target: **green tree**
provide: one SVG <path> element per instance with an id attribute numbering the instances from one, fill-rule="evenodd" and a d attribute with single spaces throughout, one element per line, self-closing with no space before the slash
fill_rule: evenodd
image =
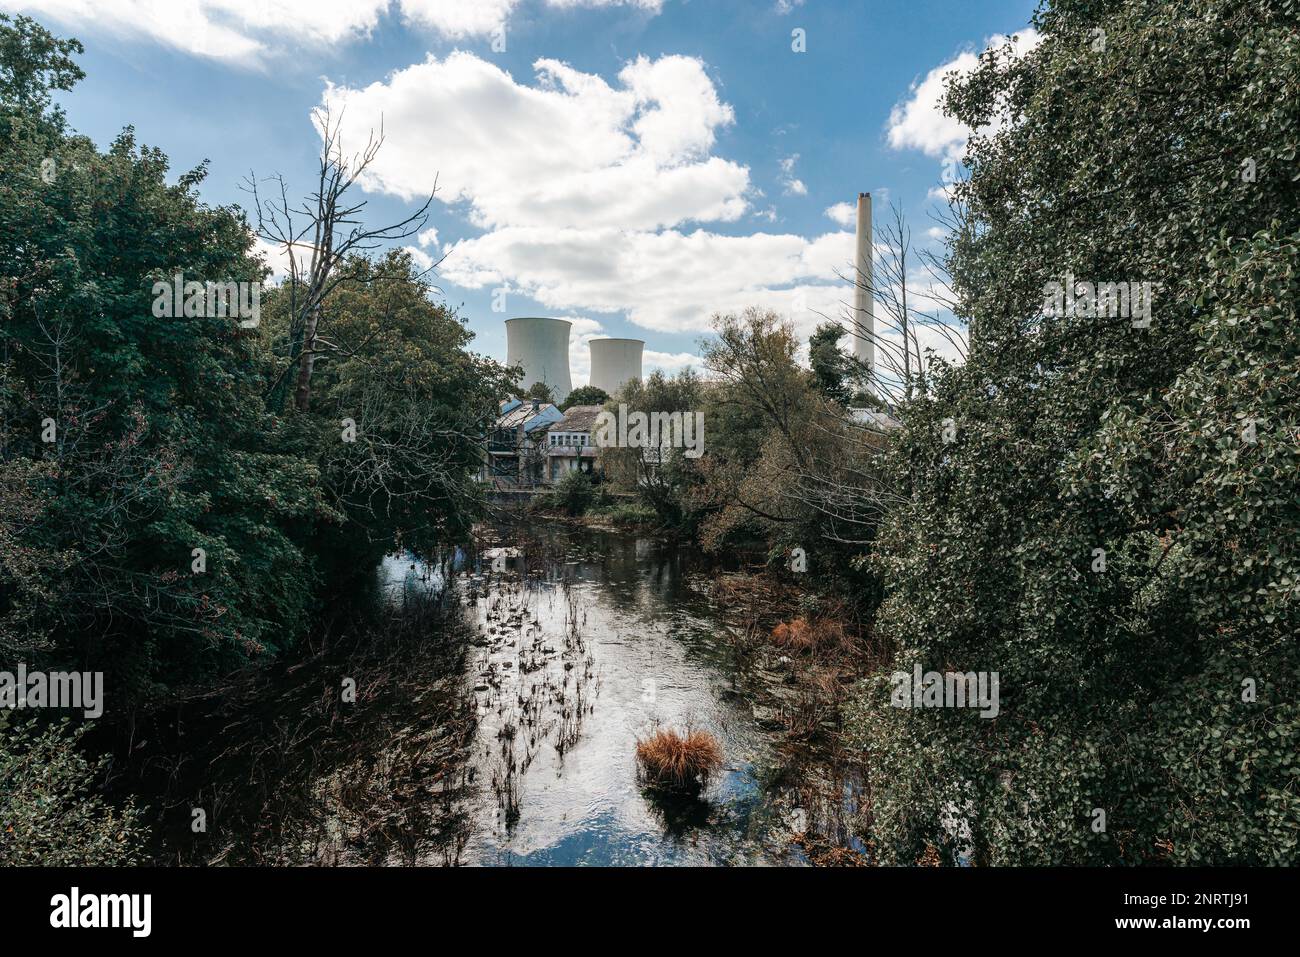
<path id="1" fill-rule="evenodd" d="M 479 495 L 470 478 L 481 462 L 480 438 L 497 415 L 498 399 L 510 386 L 504 367 L 468 351 L 472 336 L 462 319 L 432 299 L 433 290 L 405 251 L 395 250 L 375 262 L 360 256 L 341 262 L 340 269 L 354 280 L 335 289 L 330 301 L 329 328 L 333 348 L 314 367 L 312 414 L 296 416 L 285 431 L 298 437 L 300 453 L 316 458 L 328 499 L 346 520 L 317 533 L 346 537 L 348 546 L 325 548 L 324 552 L 345 554 L 354 568 L 360 555 L 376 559 L 399 543 L 420 553 L 465 534 L 480 512 Z M 284 285 L 267 293 L 265 334 L 276 355 L 289 355 L 293 313 L 291 293 Z"/>
<path id="2" fill-rule="evenodd" d="M 654 510 L 664 525 L 690 531 L 696 519 L 689 502 L 690 491 L 699 479 L 694 460 L 685 456 L 685 448 L 640 446 L 602 447 L 601 462 L 606 475 L 623 488 L 637 492 L 643 502 Z M 657 370 L 644 380 L 633 379 L 605 405 L 611 415 L 641 413 L 649 416 L 655 413 L 694 415 L 703 409 L 704 386 L 698 375 L 688 368 L 669 378 Z"/>
<path id="3" fill-rule="evenodd" d="M 155 681 L 188 680 L 290 642 L 304 625 L 302 596 L 312 577 L 289 531 L 296 517 L 326 513 L 313 466 L 278 448 L 275 425 L 259 398 L 267 358 L 255 333 L 229 317 L 155 317 L 156 285 L 175 279 L 257 282 L 265 269 L 250 253 L 253 238 L 237 210 L 203 205 L 194 191 L 205 175 L 202 166 L 169 185 L 163 153 L 139 146 L 128 129 L 102 154 L 88 140 L 40 123 L 50 102 L 33 84 L 71 82 L 77 74 L 63 61 L 73 42 L 19 43 L 10 38 L 0 46 L 6 55 L 49 50 L 48 67 L 4 65 L 0 74 L 26 76 L 17 98 L 0 105 L 25 133 L 0 140 L 0 359 L 3 363 L 4 451 L 0 464 L 12 488 L 24 483 L 42 510 L 18 532 L 5 565 L 37 553 L 57 558 L 58 575 L 42 584 L 60 596 L 22 630 L 31 637 L 52 635 L 51 659 L 104 670 L 119 703 L 148 690 Z M 6 579 L 0 611 L 33 607 L 35 578 Z"/>
<path id="4" fill-rule="evenodd" d="M 544 403 L 549 403 L 553 404 L 555 402 L 554 393 L 550 386 L 540 380 L 531 384 L 525 392 L 522 398 L 526 400 L 530 399 L 534 399 Z"/>
<path id="5" fill-rule="evenodd" d="M 851 358 L 844 353 L 839 344 L 846 331 L 841 323 L 827 322 L 819 325 L 809 340 L 809 354 L 813 386 L 827 398 L 845 406 L 849 405 L 854 393 L 851 377 L 852 371 Z"/>
<path id="6" fill-rule="evenodd" d="M 603 389 L 590 385 L 585 385 L 573 390 L 559 407 L 563 412 L 574 406 L 583 405 L 603 405 L 611 398 Z"/>
<path id="7" fill-rule="evenodd" d="M 891 709 L 886 680 L 872 684 L 858 716 L 873 797 L 872 838 L 884 861 L 912 862 L 930 844 L 951 860 L 964 850 L 986 863 L 1295 863 L 1300 832 L 1294 748 L 1300 713 L 1289 686 L 1300 667 L 1300 505 L 1293 480 L 1300 460 L 1300 384 L 1296 329 L 1300 122 L 1300 26 L 1291 3 L 1058 0 L 1033 18 L 1043 40 L 1024 56 L 994 49 L 947 96 L 950 113 L 974 130 L 956 198 L 970 213 L 948 265 L 972 336 L 965 365 L 930 369 L 931 395 L 909 404 L 894 466 L 912 494 L 892 512 L 876 559 L 889 589 L 876 626 L 893 647 L 899 670 L 999 671 L 1002 714 L 990 721 L 964 709 Z M 1044 309 L 1051 284 L 1149 281 L 1156 291 L 1148 326 L 1141 315 L 1100 315 L 1086 306 L 1061 316 Z M 956 816 L 970 826 L 969 841 L 943 822 Z"/>

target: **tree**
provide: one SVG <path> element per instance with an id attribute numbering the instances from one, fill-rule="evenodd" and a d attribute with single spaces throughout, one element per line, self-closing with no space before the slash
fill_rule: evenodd
<path id="1" fill-rule="evenodd" d="M 905 424 L 891 467 L 911 492 L 891 513 L 874 560 L 889 588 L 875 627 L 892 645 L 897 669 L 1000 672 L 1001 714 L 988 721 L 965 709 L 891 709 L 887 674 L 867 687 L 857 721 L 872 793 L 872 840 L 885 861 L 912 862 L 930 845 L 952 862 L 965 852 L 981 863 L 1295 863 L 1300 816 L 1290 741 L 1300 732 L 1300 708 L 1284 688 L 1300 666 L 1300 510 L 1293 483 L 1300 452 L 1300 376 L 1295 336 L 1300 189 L 1293 172 L 1300 104 L 1286 93 L 1300 83 L 1300 32 L 1289 3 L 1060 1 L 1034 16 L 1042 41 L 1020 57 L 1009 46 L 985 53 L 974 73 L 950 86 L 946 107 L 973 135 L 955 198 L 969 213 L 947 263 L 971 342 L 964 365 L 929 369 L 929 389 L 900 411 Z M 1140 286 L 1095 308 L 1097 283 L 1151 283 L 1147 311 Z M 1055 311 L 1053 285 L 1077 297 L 1076 308 Z"/>
<path id="2" fill-rule="evenodd" d="M 331 533 L 348 537 L 348 545 L 326 551 L 346 552 L 353 567 L 362 555 L 377 559 L 397 542 L 418 552 L 467 533 L 480 508 L 478 489 L 470 478 L 480 464 L 480 438 L 498 414 L 498 399 L 509 387 L 505 368 L 466 350 L 473 337 L 459 317 L 432 298 L 434 292 L 406 251 L 394 250 L 376 261 L 360 256 L 341 262 L 341 269 L 354 279 L 334 292 L 330 308 L 333 349 L 315 372 L 313 410 L 301 425 L 301 451 L 318 459 L 325 494 L 346 521 Z M 282 286 L 267 295 L 265 332 L 278 354 L 292 335 L 293 295 Z"/>
<path id="3" fill-rule="evenodd" d="M 33 49 L 48 50 L 48 66 L 0 64 L 0 75 L 28 77 L 0 110 L 21 133 L 0 140 L 0 335 L 4 412 L 2 479 L 28 516 L 7 527 L 4 581 L 0 615 L 22 614 L 22 627 L 0 627 L 0 633 L 30 636 L 27 651 L 42 650 L 31 665 L 71 663 L 104 671 L 122 706 L 166 682 L 208 674 L 292 641 L 304 626 L 301 599 L 311 578 L 290 532 L 295 518 L 325 511 L 311 464 L 278 448 L 276 430 L 259 397 L 267 358 L 254 332 L 223 316 L 155 317 L 156 284 L 176 277 L 258 283 L 265 269 L 250 253 L 253 238 L 237 210 L 203 205 L 194 192 L 206 173 L 202 166 L 168 183 L 168 161 L 160 151 L 139 146 L 128 129 L 105 152 L 49 123 L 49 96 L 33 83 L 71 83 L 77 74 L 64 60 L 74 41 L 17 42 L 6 32 L 4 56 L 28 56 Z M 204 556 L 202 572 L 194 572 L 197 548 Z M 47 590 L 59 595 L 57 603 L 39 601 Z M 33 37 L 39 29 L 27 22 L 20 27 Z"/>
<path id="4" fill-rule="evenodd" d="M 813 385 L 825 397 L 844 406 L 848 406 L 854 394 L 849 380 L 853 373 L 850 358 L 840 349 L 839 342 L 847 332 L 844 326 L 833 322 L 824 322 L 818 326 L 809 340 L 809 354 Z"/>
<path id="5" fill-rule="evenodd" d="M 767 541 L 770 561 L 782 565 L 796 547 L 809 557 L 820 587 L 840 590 L 868 614 L 878 599 L 878 584 L 871 575 L 861 573 L 852 560 L 873 540 L 884 510 L 898 497 L 881 479 L 880 457 L 887 440 L 879 432 L 848 418 L 844 406 L 821 392 L 817 372 L 805 370 L 796 361 L 798 342 L 790 325 L 772 313 L 750 308 L 739 315 L 715 316 L 716 337 L 704 345 L 703 356 L 712 381 L 704 405 L 710 438 L 695 497 L 705 514 L 700 538 L 709 549 L 720 550 L 730 538 L 749 533 Z M 821 341 L 834 349 L 836 325 L 823 325 Z"/>
<path id="6" fill-rule="evenodd" d="M 522 397 L 526 400 L 536 400 L 540 402 L 553 404 L 555 400 L 553 391 L 549 385 L 542 381 L 538 381 L 530 385 Z"/>
<path id="7" fill-rule="evenodd" d="M 611 398 L 603 389 L 590 385 L 581 386 L 569 393 L 565 400 L 560 406 L 561 411 L 566 411 L 573 406 L 584 405 L 603 405 Z"/>
<path id="8" fill-rule="evenodd" d="M 695 520 L 689 504 L 689 492 L 697 480 L 696 459 L 686 458 L 685 448 L 662 445 L 630 444 L 623 446 L 610 445 L 601 449 L 601 462 L 606 475 L 617 484 L 637 492 L 643 501 L 653 509 L 665 525 L 689 531 Z M 704 385 L 694 371 L 688 368 L 669 378 L 657 370 L 644 380 L 632 379 L 605 406 L 610 415 L 642 413 L 648 418 L 655 413 L 694 415 L 703 409 Z"/>
<path id="9" fill-rule="evenodd" d="M 17 120 L 35 121 L 55 133 L 62 132 L 65 116 L 60 108 L 52 104 L 53 90 L 68 91 L 85 76 L 73 57 L 85 51 L 78 40 L 56 38 L 30 17 L 0 14 L 0 104 L 0 131 L 4 131 Z"/>
<path id="10" fill-rule="evenodd" d="M 293 408 L 304 413 L 310 404 L 314 366 L 321 356 L 338 351 L 338 345 L 326 337 L 321 322 L 328 315 L 327 300 L 337 288 L 361 279 L 345 265 L 362 261 L 366 253 L 415 234 L 426 224 L 433 192 L 414 213 L 388 226 L 370 227 L 364 225 L 365 200 L 353 202 L 348 194 L 373 163 L 384 142 L 383 131 L 371 132 L 365 148 L 350 157 L 343 150 L 340 126 L 326 109 L 317 109 L 313 115 L 322 139 L 317 190 L 298 206 L 290 206 L 287 184 L 281 175 L 272 176 L 273 196 L 264 199 L 256 178 L 250 174 L 246 187 L 252 195 L 258 236 L 284 252 L 289 267 L 287 283 L 292 318 L 288 361 L 272 386 L 273 409 L 278 410 L 289 371 L 296 369 Z"/>

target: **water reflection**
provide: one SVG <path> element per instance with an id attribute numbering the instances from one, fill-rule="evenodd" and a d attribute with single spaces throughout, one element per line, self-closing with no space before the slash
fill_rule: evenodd
<path id="1" fill-rule="evenodd" d="M 714 572 L 696 554 L 648 538 L 563 528 L 499 532 L 491 541 L 449 549 L 427 564 L 407 555 L 389 556 L 371 579 L 380 613 L 364 629 L 352 623 L 321 652 L 298 664 L 257 672 L 245 687 L 157 716 L 125 779 L 158 810 L 159 861 L 194 863 L 541 864 L 753 864 L 790 860 L 783 794 L 769 786 L 777 760 L 740 688 L 736 647 L 725 638 L 725 623 L 696 586 Z M 720 741 L 726 765 L 698 800 L 669 799 L 645 792 L 636 781 L 635 742 L 659 725 L 707 729 Z M 196 836 L 188 829 L 191 807 L 212 808 L 210 832 Z M 353 678 L 359 693 L 354 704 L 340 700 L 340 683 Z"/>

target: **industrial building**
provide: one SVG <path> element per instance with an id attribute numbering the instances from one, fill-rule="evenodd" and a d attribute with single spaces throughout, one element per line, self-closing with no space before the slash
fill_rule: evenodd
<path id="1" fill-rule="evenodd" d="M 857 203 L 855 271 L 855 287 L 852 331 L 853 335 L 852 352 L 874 375 L 875 371 L 874 272 L 872 233 L 872 200 L 869 193 L 860 192 Z"/>
<path id="2" fill-rule="evenodd" d="M 539 317 L 524 317 L 506 320 L 507 342 L 507 365 L 523 367 L 522 389 L 527 391 L 535 382 L 543 382 L 549 387 L 556 403 L 562 403 L 572 389 L 569 360 L 569 342 L 571 323 L 565 320 Z"/>
<path id="3" fill-rule="evenodd" d="M 619 338 L 590 339 L 590 384 L 601 389 L 611 396 L 617 394 L 626 383 L 634 379 L 642 379 L 642 363 L 644 344 L 642 340 Z"/>

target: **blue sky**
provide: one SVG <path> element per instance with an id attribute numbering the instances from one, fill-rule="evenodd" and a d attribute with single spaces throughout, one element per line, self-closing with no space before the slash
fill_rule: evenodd
<path id="1" fill-rule="evenodd" d="M 803 335 L 850 296 L 842 275 L 852 258 L 852 219 L 834 218 L 834 207 L 870 190 L 878 206 L 900 202 L 918 240 L 925 242 L 944 160 L 959 153 L 965 132 L 934 109 L 938 78 L 946 69 L 967 67 L 992 37 L 1026 31 L 1033 0 L 857 2 L 846 0 L 258 0 L 0 0 L 0 10 L 33 14 L 57 33 L 82 39 L 87 79 L 63 99 L 72 125 L 104 146 L 126 125 L 171 156 L 175 173 L 210 160 L 205 201 L 248 205 L 239 183 L 248 174 L 283 173 L 296 194 L 309 190 L 320 142 L 309 113 L 326 100 L 343 111 L 346 142 L 357 142 L 382 115 L 387 139 L 366 195 L 373 224 L 400 219 L 439 175 L 430 224 L 437 232 L 407 243 L 442 263 L 439 284 L 476 333 L 475 350 L 505 359 L 504 318 L 549 314 L 574 320 L 574 384 L 586 380 L 586 339 L 596 334 L 645 338 L 648 366 L 673 370 L 688 362 L 713 312 L 762 304 L 790 316 Z M 806 53 L 792 50 L 794 30 L 804 30 Z"/>

